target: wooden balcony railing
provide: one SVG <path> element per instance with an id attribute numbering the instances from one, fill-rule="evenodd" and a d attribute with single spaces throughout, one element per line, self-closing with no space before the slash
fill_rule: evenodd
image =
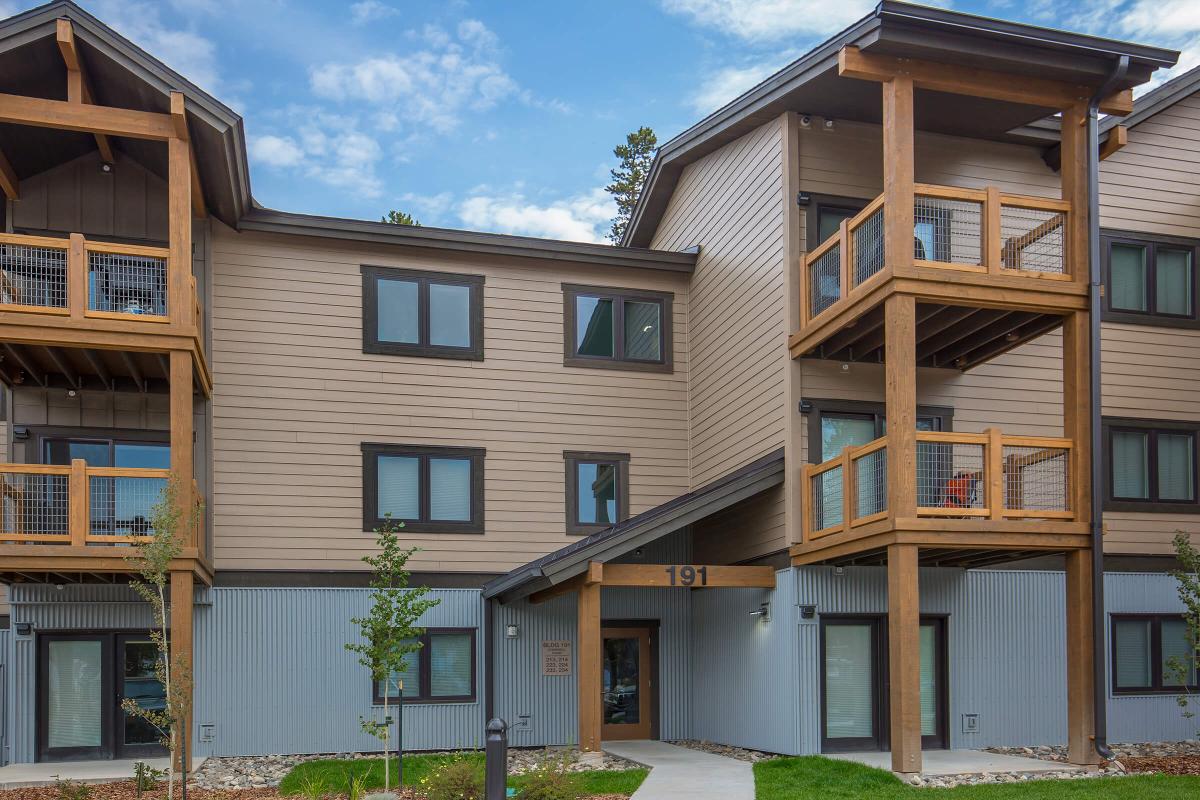
<path id="1" fill-rule="evenodd" d="M 148 540 L 154 532 L 151 521 L 153 509 L 170 477 L 170 470 L 87 466 L 83 460 L 75 460 L 69 465 L 0 464 L 0 542 L 20 544 L 63 544 L 81 546 L 135 545 Z M 203 546 L 203 526 L 198 526 L 183 546 Z M 193 483 L 194 502 L 202 502 L 197 489 Z"/>
<path id="2" fill-rule="evenodd" d="M 1070 203 L 1060 200 L 1006 194 L 993 187 L 981 190 L 917 184 L 913 200 L 914 223 L 912 235 L 913 266 L 965 272 L 1070 281 L 1076 278 L 1069 273 L 1066 243 Z M 803 288 L 806 296 L 801 304 L 806 323 L 821 316 L 843 299 L 883 275 L 890 274 L 894 266 L 886 263 L 884 198 L 881 194 L 851 219 L 842 222 L 839 231 L 811 250 L 804 259 Z"/>
<path id="3" fill-rule="evenodd" d="M 1073 520 L 1070 464 L 1072 443 L 1068 438 L 1005 436 L 994 428 L 985 433 L 917 432 L 916 471 L 914 475 L 918 517 L 961 518 L 964 530 L 969 530 L 973 519 L 1016 519 Z M 887 518 L 889 514 L 887 496 L 888 440 L 886 436 L 859 447 L 847 448 L 836 458 L 805 468 L 804 541 L 810 541 Z"/>
<path id="4" fill-rule="evenodd" d="M 167 248 L 93 241 L 74 233 L 68 239 L 0 233 L 0 310 L 63 316 L 76 320 L 95 319 L 119 320 L 150 324 L 172 322 L 171 285 L 175 280 L 184 281 L 192 299 L 190 307 L 179 310 L 179 324 L 199 323 L 202 313 L 190 266 L 175 277 Z"/>

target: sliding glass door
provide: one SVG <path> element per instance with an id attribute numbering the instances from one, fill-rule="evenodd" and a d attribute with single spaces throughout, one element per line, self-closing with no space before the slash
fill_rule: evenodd
<path id="1" fill-rule="evenodd" d="M 40 635 L 39 640 L 39 760 L 99 759 L 112 757 L 110 730 L 112 704 L 111 637 L 82 635 Z"/>

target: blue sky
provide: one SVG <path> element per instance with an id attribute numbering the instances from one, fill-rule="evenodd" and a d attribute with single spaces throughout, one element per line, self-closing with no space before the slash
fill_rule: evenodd
<path id="1" fill-rule="evenodd" d="M 632 0 L 364 0 L 340 2 L 313 0 L 82 0 L 90 11 L 238 111 L 245 118 L 253 193 L 262 204 L 284 210 L 374 219 L 393 207 L 410 211 L 424 224 L 579 240 L 602 240 L 614 209 L 604 192 L 615 144 L 638 125 L 651 125 L 662 143 L 872 8 L 871 0 Z M 1152 43 L 1184 50 L 1184 68 L 1200 61 L 1200 0 L 952 0 L 941 4 L 970 12 Z M 3 17 L 37 3 L 0 0 Z"/>

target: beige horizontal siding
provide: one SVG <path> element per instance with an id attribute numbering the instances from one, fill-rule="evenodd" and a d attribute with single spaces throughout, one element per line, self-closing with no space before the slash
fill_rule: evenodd
<path id="1" fill-rule="evenodd" d="M 364 569 L 360 559 L 373 548 L 373 534 L 361 532 L 362 488 L 360 442 L 368 441 L 485 447 L 485 535 L 404 535 L 405 542 L 422 548 L 410 565 L 417 570 L 502 572 L 576 540 L 565 533 L 564 449 L 630 452 L 631 511 L 636 514 L 687 491 L 688 276 L 492 258 L 473 260 L 432 253 L 262 234 L 238 234 L 214 224 L 213 410 L 216 487 L 212 495 L 218 569 Z M 362 354 L 360 265 L 364 263 L 484 275 L 485 361 L 479 362 Z M 671 291 L 675 294 L 673 327 L 676 367 L 672 375 L 563 366 L 563 282 Z"/>
<path id="2" fill-rule="evenodd" d="M 715 564 L 736 563 L 772 554 L 784 548 L 784 543 L 780 538 L 785 530 L 783 487 L 776 487 L 744 500 L 693 525 L 693 556 L 696 563 Z"/>

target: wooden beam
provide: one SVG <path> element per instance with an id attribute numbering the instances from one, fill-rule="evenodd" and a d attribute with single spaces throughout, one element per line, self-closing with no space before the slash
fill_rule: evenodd
<path id="1" fill-rule="evenodd" d="M 169 115 L 158 113 L 37 98 L 8 94 L 0 94 L 0 122 L 90 133 L 97 133 L 141 139 L 164 141 L 173 138 L 174 132 Z"/>
<path id="2" fill-rule="evenodd" d="M 1094 88 L 1025 75 L 924 60 L 902 58 L 862 52 L 857 46 L 847 45 L 839 53 L 839 75 L 843 77 L 888 82 L 901 75 L 910 79 L 918 88 L 1062 110 L 1074 105 L 1087 102 Z M 1101 102 L 1100 112 L 1115 115 L 1126 115 L 1132 112 L 1132 89 L 1115 93 Z"/>
<path id="3" fill-rule="evenodd" d="M 886 340 L 885 387 L 887 435 L 887 509 L 892 518 L 916 516 L 916 359 L 915 336 L 915 300 L 911 296 L 893 295 L 886 302 Z"/>
<path id="4" fill-rule="evenodd" d="M 193 633 L 193 577 L 190 571 L 171 571 L 170 642 L 171 668 L 176 691 L 183 700 L 183 709 L 176 733 L 185 732 L 183 748 L 176 766 L 185 774 L 189 771 L 191 762 L 192 736 L 186 734 L 190 729 L 192 714 L 192 686 L 194 682 Z"/>
<path id="5" fill-rule="evenodd" d="M 33 368 L 31 364 L 24 356 L 21 352 L 5 341 L 5 343 L 0 344 L 6 354 L 18 364 L 18 366 L 36 382 L 43 387 L 47 387 L 47 376 L 43 373 Z"/>
<path id="6" fill-rule="evenodd" d="M 604 564 L 602 585 L 611 587 L 704 588 L 730 587 L 751 588 L 775 588 L 774 568 L 767 566 L 685 565 L 647 564 L 610 564 Z M 689 570 L 685 581 L 684 569 Z"/>
<path id="7" fill-rule="evenodd" d="M 131 377 L 143 393 L 147 391 L 148 383 L 143 377 L 140 370 L 132 358 L 131 354 L 127 351 L 121 350 L 120 357 Z"/>
<path id="8" fill-rule="evenodd" d="M 54 365 L 69 383 L 77 389 L 82 389 L 82 382 L 78 373 L 67 364 L 63 355 L 57 348 L 50 346 L 43 346 L 43 350 Z"/>
<path id="9" fill-rule="evenodd" d="M 1093 703 L 1093 650 L 1092 619 L 1093 609 L 1091 559 L 1093 555 L 1090 550 L 1077 550 L 1066 553 L 1066 632 L 1067 666 L 1068 761 L 1075 764 L 1095 764 L 1100 761 L 1094 746 L 1095 725 Z"/>
<path id="10" fill-rule="evenodd" d="M 577 646 L 579 748 L 585 752 L 598 752 L 601 746 L 602 702 L 601 689 L 601 653 L 600 604 L 601 586 L 597 583 L 587 583 L 580 587 L 578 599 Z"/>
<path id="11" fill-rule="evenodd" d="M 1100 146 L 1099 157 L 1101 161 L 1105 160 L 1128 144 L 1128 130 L 1126 126 L 1122 125 L 1118 125 L 1110 130 L 1107 140 Z"/>
<path id="12" fill-rule="evenodd" d="M 920 773 L 922 766 L 921 739 L 921 694 L 919 630 L 920 624 L 918 566 L 918 548 L 914 545 L 890 545 L 887 550 L 888 636 L 890 690 L 890 736 L 893 771 L 902 774 Z"/>
<path id="13" fill-rule="evenodd" d="M 7 198 L 15 200 L 19 198 L 19 180 L 11 164 L 5 156 L 0 150 L 0 188 Z"/>
<path id="14" fill-rule="evenodd" d="M 189 156 L 190 146 L 188 142 L 177 138 L 171 138 L 168 143 L 168 247 L 169 251 L 167 283 L 168 295 L 168 314 L 173 328 L 178 329 L 193 327 L 193 308 L 191 282 L 193 268 L 191 178 Z"/>
<path id="15" fill-rule="evenodd" d="M 58 46 L 68 71 L 67 81 L 68 91 L 68 102 L 94 104 L 94 99 L 89 79 L 77 48 L 72 23 L 69 19 L 58 19 L 56 32 Z M 97 132 L 95 139 L 102 158 L 105 162 L 112 163 L 116 160 L 111 145 L 106 135 Z"/>
<path id="16" fill-rule="evenodd" d="M 206 217 L 206 208 L 199 176 L 199 172 L 194 147 L 191 146 L 190 133 L 186 115 L 185 95 L 181 92 L 173 91 L 170 96 L 170 113 L 176 138 L 188 142 L 189 164 L 191 176 L 191 186 L 190 190 L 193 214 L 199 217 Z"/>

